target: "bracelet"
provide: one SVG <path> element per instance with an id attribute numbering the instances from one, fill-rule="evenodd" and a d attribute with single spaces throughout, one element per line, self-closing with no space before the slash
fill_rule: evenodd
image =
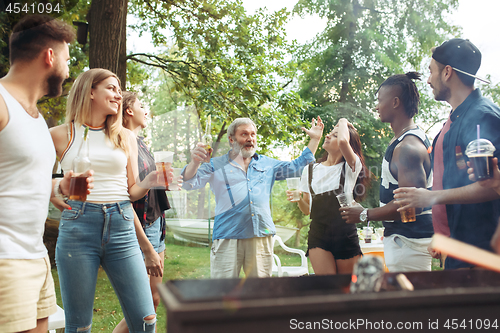
<path id="1" fill-rule="evenodd" d="M 57 178 L 57 179 L 55 183 L 54 190 L 55 197 L 61 200 L 66 201 L 68 200 L 68 196 L 67 196 L 63 194 L 62 193 L 60 189 L 60 184 L 63 178 Z"/>

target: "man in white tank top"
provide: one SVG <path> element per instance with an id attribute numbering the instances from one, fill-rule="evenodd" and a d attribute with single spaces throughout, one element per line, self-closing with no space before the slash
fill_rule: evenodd
<path id="1" fill-rule="evenodd" d="M 43 16 L 29 16 L 22 19 L 14 28 L 9 42 L 10 56 L 10 69 L 7 75 L 0 79 L 0 175 L 0 226 L 0 332 L 47 332 L 48 316 L 56 311 L 55 294 L 47 252 L 42 240 L 53 185 L 51 177 L 55 156 L 55 150 L 46 123 L 37 108 L 37 101 L 43 96 L 55 97 L 61 94 L 63 81 L 68 77 L 69 44 L 74 38 L 74 29 L 62 21 Z M 58 185 L 58 189 L 67 195 L 69 188 L 69 172 Z"/>

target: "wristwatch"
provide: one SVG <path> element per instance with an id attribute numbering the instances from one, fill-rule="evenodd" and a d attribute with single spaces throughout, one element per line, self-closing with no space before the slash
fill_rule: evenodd
<path id="1" fill-rule="evenodd" d="M 368 208 L 366 208 L 360 213 L 359 220 L 363 223 L 368 221 L 368 215 L 367 217 Z"/>
<path id="2" fill-rule="evenodd" d="M 63 178 L 58 178 L 55 183 L 54 190 L 55 197 L 56 197 L 61 200 L 66 201 L 67 201 L 69 197 L 63 194 L 60 189 L 60 184 Z"/>

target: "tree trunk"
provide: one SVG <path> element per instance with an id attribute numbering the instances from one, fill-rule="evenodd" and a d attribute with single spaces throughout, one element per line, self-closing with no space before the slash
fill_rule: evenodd
<path id="1" fill-rule="evenodd" d="M 89 68 L 104 68 L 109 70 L 118 75 L 121 82 L 122 89 L 125 89 L 126 81 L 126 28 L 127 0 L 93 0 L 91 6 L 88 16 L 89 28 Z"/>
<path id="2" fill-rule="evenodd" d="M 217 151 L 218 151 L 221 140 L 223 136 L 223 135 L 227 133 L 226 126 L 226 122 L 224 122 L 219 133 L 218 134 L 217 138 L 213 146 L 212 156 L 216 156 Z"/>

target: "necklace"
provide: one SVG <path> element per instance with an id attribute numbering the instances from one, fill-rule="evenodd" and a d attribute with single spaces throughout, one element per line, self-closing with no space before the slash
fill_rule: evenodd
<path id="1" fill-rule="evenodd" d="M 393 137 L 389 144 L 390 145 L 398 138 L 413 126 L 417 126 L 415 128 L 419 127 L 414 124 L 412 124 L 402 129 L 398 134 Z"/>

